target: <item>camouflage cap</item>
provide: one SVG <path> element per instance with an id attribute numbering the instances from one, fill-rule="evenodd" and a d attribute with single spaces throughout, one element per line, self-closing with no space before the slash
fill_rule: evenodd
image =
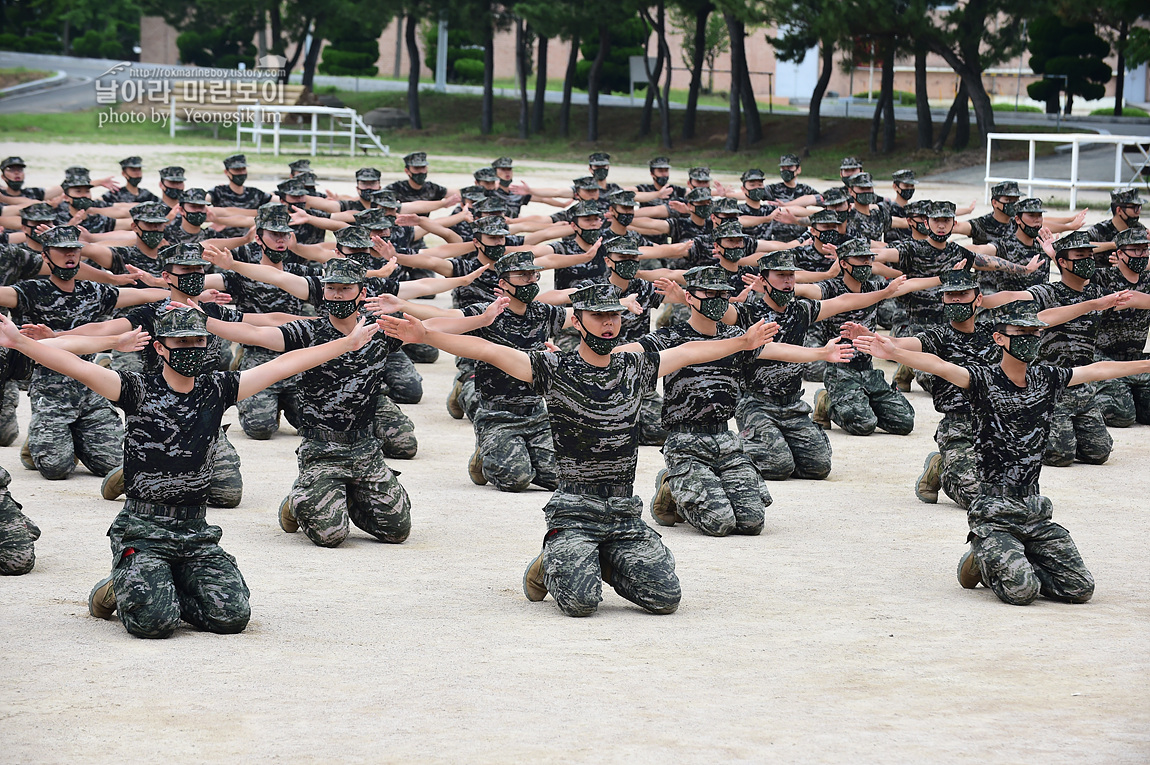
<path id="1" fill-rule="evenodd" d="M 460 188 L 460 194 L 462 199 L 476 203 L 486 199 L 488 195 L 487 190 L 475 185 Z"/>
<path id="2" fill-rule="evenodd" d="M 428 166 L 427 153 L 420 151 L 418 152 L 413 152 L 406 155 L 403 157 L 405 167 L 411 167 Z"/>
<path id="3" fill-rule="evenodd" d="M 585 176 L 583 177 L 577 178 L 572 181 L 573 187 L 578 190 L 599 190 L 600 188 L 597 181 L 591 176 Z"/>
<path id="4" fill-rule="evenodd" d="M 1038 317 L 1038 305 L 1032 300 L 1018 300 L 1000 306 L 995 315 L 995 324 L 999 324 L 1022 327 L 1035 327 L 1040 328 L 1050 326 Z"/>
<path id="5" fill-rule="evenodd" d="M 739 212 L 739 203 L 734 199 L 727 197 L 713 197 L 712 208 L 712 214 L 721 215 L 737 215 Z"/>
<path id="6" fill-rule="evenodd" d="M 610 154 L 603 152 L 595 152 L 591 154 L 590 153 L 588 162 L 590 166 L 605 166 L 610 164 Z"/>
<path id="7" fill-rule="evenodd" d="M 355 181 L 361 181 L 372 182 L 381 180 L 381 173 L 379 169 L 371 167 L 363 167 L 356 170 L 355 175 Z"/>
<path id="8" fill-rule="evenodd" d="M 728 272 L 721 266 L 698 266 L 685 271 L 683 275 L 686 290 L 701 289 L 719 291 L 735 291 L 728 281 Z"/>
<path id="9" fill-rule="evenodd" d="M 927 213 L 927 218 L 954 218 L 956 213 L 956 206 L 953 202 L 942 200 L 938 200 L 932 202 Z"/>
<path id="10" fill-rule="evenodd" d="M 311 170 L 303 170 L 296 173 L 295 179 L 309 189 L 314 189 L 317 182 L 317 176 L 315 172 Z"/>
<path id="11" fill-rule="evenodd" d="M 766 174 L 760 169 L 752 168 L 747 170 L 741 175 L 740 180 L 744 183 L 748 181 L 766 181 Z"/>
<path id="12" fill-rule="evenodd" d="M 487 166 L 489 167 L 481 167 L 473 172 L 473 177 L 476 182 L 498 182 L 498 177 L 494 167 Z"/>
<path id="13" fill-rule="evenodd" d="M 119 164 L 122 169 L 131 168 L 137 169 L 142 168 L 142 159 L 138 156 L 130 156 L 119 161 Z"/>
<path id="14" fill-rule="evenodd" d="M 1017 215 L 1022 213 L 1033 214 L 1041 214 L 1045 212 L 1041 199 L 1031 197 L 1020 200 L 1014 204 L 1014 214 Z"/>
<path id="15" fill-rule="evenodd" d="M 337 246 L 341 246 L 355 249 L 372 248 L 372 243 L 368 229 L 358 225 L 351 225 L 336 231 L 335 238 Z"/>
<path id="16" fill-rule="evenodd" d="M 798 155 L 791 153 L 781 155 L 778 163 L 780 167 L 787 166 L 797 166 L 801 165 L 801 161 Z"/>
<path id="17" fill-rule="evenodd" d="M 491 164 L 492 167 L 498 169 L 509 169 L 513 167 L 513 159 L 505 156 L 495 159 Z"/>
<path id="18" fill-rule="evenodd" d="M 843 189 L 839 188 L 835 188 L 829 190 L 822 195 L 822 207 L 829 207 L 849 202 L 849 198 Z"/>
<path id="19" fill-rule="evenodd" d="M 64 180 L 60 186 L 65 189 L 76 187 L 90 187 L 93 185 L 91 181 L 89 172 L 87 168 L 76 166 L 66 168 Z"/>
<path id="20" fill-rule="evenodd" d="M 671 163 L 669 158 L 665 156 L 659 156 L 651 159 L 648 164 L 650 169 L 671 169 Z"/>
<path id="21" fill-rule="evenodd" d="M 171 208 L 161 202 L 145 202 L 133 206 L 130 210 L 130 214 L 133 220 L 137 222 L 152 223 L 158 224 L 163 223 L 167 223 L 167 216 L 171 212 Z"/>
<path id="22" fill-rule="evenodd" d="M 502 218 L 498 216 L 489 216 L 481 219 L 475 223 L 475 233 L 487 236 L 509 236 L 510 232 Z"/>
<path id="23" fill-rule="evenodd" d="M 640 253 L 639 247 L 635 239 L 628 235 L 624 235 L 610 240 L 606 246 L 607 252 L 611 254 L 629 254 L 638 256 Z"/>
<path id="24" fill-rule="evenodd" d="M 277 186 L 277 192 L 281 197 L 288 196 L 307 196 L 307 187 L 297 177 L 282 181 Z"/>
<path id="25" fill-rule="evenodd" d="M 711 180 L 711 176 L 709 167 L 701 166 L 690 168 L 688 172 L 689 179 L 698 182 L 708 182 Z"/>
<path id="26" fill-rule="evenodd" d="M 780 250 L 766 254 L 758 260 L 758 265 L 760 273 L 774 271 L 795 272 L 801 270 L 797 265 L 795 259 L 795 255 L 793 250 Z"/>
<path id="27" fill-rule="evenodd" d="M 1093 245 L 1087 232 L 1083 231 L 1073 231 L 1064 236 L 1053 243 L 1053 247 L 1058 254 L 1068 250 L 1083 249 L 1093 249 Z"/>
<path id="28" fill-rule="evenodd" d="M 493 264 L 493 269 L 496 274 L 501 275 L 516 271 L 536 271 L 543 270 L 543 267 L 536 264 L 532 252 L 527 250 L 513 252 L 507 253 Z"/>
<path id="29" fill-rule="evenodd" d="M 1013 181 L 1006 181 L 996 184 L 991 187 L 991 194 L 992 198 L 1005 197 L 1021 197 L 1022 195 L 1017 182 Z"/>
<path id="30" fill-rule="evenodd" d="M 1111 192 L 1111 205 L 1140 205 L 1143 203 L 1139 195 L 1138 189 L 1134 188 L 1130 188 Z"/>
<path id="31" fill-rule="evenodd" d="M 85 245 L 80 241 L 80 231 L 78 227 L 67 225 L 65 226 L 57 226 L 50 229 L 41 236 L 40 242 L 45 247 L 50 247 L 70 249 L 79 249 Z"/>
<path id="32" fill-rule="evenodd" d="M 853 169 L 860 169 L 863 167 L 863 163 L 855 157 L 848 156 L 843 158 L 840 163 L 840 170 Z"/>
<path id="33" fill-rule="evenodd" d="M 202 257 L 203 248 L 201 243 L 193 242 L 185 242 L 169 245 L 161 249 L 158 253 L 158 261 L 162 270 L 167 270 L 167 266 L 174 265 L 199 265 L 206 266 L 210 264 Z"/>
<path id="34" fill-rule="evenodd" d="M 340 284 L 363 284 L 365 277 L 365 267 L 358 261 L 351 258 L 332 258 L 325 263 L 320 281 L 325 284 L 331 283 Z"/>
<path id="35" fill-rule="evenodd" d="M 1115 239 L 1115 243 L 1118 248 L 1121 248 L 1129 246 L 1150 244 L 1147 229 L 1140 226 L 1128 228 L 1118 233 Z"/>
<path id="36" fill-rule="evenodd" d="M 874 184 L 872 176 L 867 172 L 861 172 L 844 179 L 845 185 L 849 188 L 872 188 Z"/>
<path id="37" fill-rule="evenodd" d="M 258 208 L 255 220 L 255 228 L 280 233 L 291 233 L 290 218 L 290 210 L 286 205 L 278 203 L 267 203 Z"/>
<path id="38" fill-rule="evenodd" d="M 303 159 L 299 159 L 289 163 L 288 167 L 292 171 L 296 173 L 304 171 L 311 171 L 310 159 L 305 158 Z"/>
<path id="39" fill-rule="evenodd" d="M 247 166 L 246 156 L 243 154 L 235 154 L 224 158 L 223 163 L 225 169 L 237 169 L 246 168 Z"/>
<path id="40" fill-rule="evenodd" d="M 838 211 L 827 209 L 822 209 L 810 215 L 809 218 L 811 224 L 829 224 L 837 226 L 841 221 Z"/>
<path id="41" fill-rule="evenodd" d="M 190 188 L 183 191 L 181 198 L 181 205 L 195 204 L 208 205 L 207 192 L 201 188 Z"/>
<path id="42" fill-rule="evenodd" d="M 374 231 L 386 230 L 392 228 L 393 224 L 391 218 L 386 215 L 386 211 L 381 208 L 374 208 L 357 212 L 353 215 L 356 225 Z"/>
<path id="43" fill-rule="evenodd" d="M 627 310 L 619 301 L 619 292 L 611 283 L 601 283 L 589 285 L 578 289 L 569 294 L 572 306 L 575 310 L 595 312 L 607 312 L 620 313 Z"/>
<path id="44" fill-rule="evenodd" d="M 712 202 L 712 194 L 710 188 L 704 186 L 693 189 L 687 193 L 685 199 L 688 204 L 707 203 Z"/>
<path id="45" fill-rule="evenodd" d="M 177 166 L 169 166 L 160 169 L 159 174 L 161 180 L 172 182 L 185 182 L 185 172 L 184 168 Z"/>
<path id="46" fill-rule="evenodd" d="M 847 240 L 837 247 L 837 255 L 840 260 L 852 257 L 869 257 L 873 254 L 866 239 L 858 238 L 852 238 Z"/>
<path id="47" fill-rule="evenodd" d="M 9 156 L 0 161 L 0 170 L 6 169 L 9 167 L 26 167 L 26 164 L 22 158 L 15 156 Z"/>
<path id="48" fill-rule="evenodd" d="M 488 215 L 505 215 L 508 209 L 506 201 L 500 197 L 496 196 L 485 196 L 479 203 L 475 205 L 474 211 L 481 214 Z"/>
<path id="49" fill-rule="evenodd" d="M 980 289 L 979 282 L 972 272 L 964 268 L 965 269 L 950 270 L 942 272 L 939 276 L 941 283 L 941 292 L 959 292 Z"/>
<path id="50" fill-rule="evenodd" d="M 893 181 L 907 185 L 915 186 L 917 184 L 915 171 L 912 169 L 901 169 L 892 173 L 892 179 Z"/>
<path id="51" fill-rule="evenodd" d="M 367 197 L 370 202 L 384 209 L 399 210 L 402 203 L 396 198 L 395 193 L 385 189 L 372 190 Z"/>
<path id="52" fill-rule="evenodd" d="M 600 208 L 594 201 L 584 200 L 576 203 L 569 208 L 570 214 L 572 218 L 583 217 L 601 217 L 602 214 Z"/>
<path id="53" fill-rule="evenodd" d="M 904 211 L 906 216 L 922 217 L 927 216 L 932 200 L 924 199 L 919 200 L 914 200 L 908 203 L 904 207 Z"/>
<path id="54" fill-rule="evenodd" d="M 740 238 L 745 237 L 744 229 L 738 220 L 728 220 L 723 222 L 714 229 L 714 239 L 717 240 L 723 238 Z"/>
<path id="55" fill-rule="evenodd" d="M 635 192 L 623 189 L 619 189 L 608 194 L 607 199 L 608 203 L 613 206 L 626 207 L 636 207 Z"/>
<path id="56" fill-rule="evenodd" d="M 159 312 L 154 321 L 152 335 L 157 338 L 168 337 L 188 337 L 207 336 L 211 334 L 206 327 L 206 317 L 204 313 L 198 310 L 180 305 L 173 305 L 167 310 Z"/>
<path id="57" fill-rule="evenodd" d="M 57 216 L 56 212 L 52 206 L 43 202 L 36 202 L 20 209 L 20 216 L 22 220 L 32 222 L 52 222 L 56 220 Z"/>

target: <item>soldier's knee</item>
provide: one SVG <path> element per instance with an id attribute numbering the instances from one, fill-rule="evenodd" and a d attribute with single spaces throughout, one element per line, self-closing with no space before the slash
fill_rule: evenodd
<path id="1" fill-rule="evenodd" d="M 1112 444 L 1098 444 L 1086 445 L 1080 440 L 1075 455 L 1079 461 L 1089 464 L 1104 464 L 1108 459 L 1112 450 Z"/>
<path id="2" fill-rule="evenodd" d="M 1105 423 L 1108 427 L 1119 428 L 1127 428 L 1133 426 L 1137 421 L 1136 414 L 1116 411 L 1105 411 L 1104 416 Z M 0 445 L 8 445 L 1 442 Z"/>
<path id="3" fill-rule="evenodd" d="M 17 576 L 27 574 L 33 570 L 35 563 L 34 547 L 30 544 L 25 548 L 9 551 L 0 560 L 0 575 L 9 576 Z"/>
<path id="4" fill-rule="evenodd" d="M 48 480 L 61 480 L 65 479 L 72 473 L 75 468 L 75 461 L 71 454 L 66 461 L 52 456 L 37 457 L 33 460 L 37 469 L 44 478 Z"/>
<path id="5" fill-rule="evenodd" d="M 233 508 L 239 506 L 241 502 L 243 493 L 242 486 L 238 487 L 212 487 L 209 491 L 207 505 L 216 508 Z"/>
<path id="6" fill-rule="evenodd" d="M 794 474 L 797 464 L 787 449 L 785 453 L 781 452 L 764 454 L 755 454 L 751 455 L 754 464 L 760 476 L 765 480 L 778 481 L 786 480 Z"/>
<path id="7" fill-rule="evenodd" d="M 900 420 L 890 421 L 885 424 L 883 429 L 892 434 L 901 436 L 910 434 L 913 430 L 914 424 L 913 418 L 906 420 Z"/>
<path id="8" fill-rule="evenodd" d="M 1074 453 L 1068 453 L 1060 449 L 1052 448 L 1048 448 L 1044 453 L 1042 461 L 1044 465 L 1055 467 L 1064 467 L 1072 465 L 1075 457 Z"/>
<path id="9" fill-rule="evenodd" d="M 306 512 L 297 501 L 294 507 L 298 523 L 309 539 L 317 546 L 329 548 L 339 547 L 349 536 L 350 529 L 347 523 L 334 523 L 326 525 L 319 525 L 306 517 Z"/>
<path id="10" fill-rule="evenodd" d="M 593 615 L 597 611 L 598 603 L 598 598 L 596 597 L 569 595 L 565 597 L 557 597 L 556 602 L 561 612 L 568 616 L 575 617 L 585 617 Z"/>
<path id="11" fill-rule="evenodd" d="M 757 521 L 742 522 L 737 525 L 733 533 L 740 535 L 753 536 L 757 536 L 761 534 L 765 525 L 763 520 L 755 520 Z"/>
<path id="12" fill-rule="evenodd" d="M 178 607 L 173 603 L 160 605 L 154 604 L 137 607 L 129 607 L 118 603 L 118 611 L 121 621 L 128 633 L 136 637 L 148 639 L 163 639 L 171 636 L 179 626 L 181 619 Z"/>
<path id="13" fill-rule="evenodd" d="M 413 434 L 399 434 L 385 438 L 381 438 L 381 448 L 386 458 L 407 460 L 415 458 L 418 451 L 418 440 Z"/>
<path id="14" fill-rule="evenodd" d="M 225 610 L 208 612 L 204 612 L 204 630 L 218 634 L 237 634 L 243 631 L 249 623 L 251 614 L 249 601 L 246 598 Z"/>
<path id="15" fill-rule="evenodd" d="M 401 544 L 409 537 L 411 529 L 410 517 L 405 515 L 386 528 L 378 529 L 370 533 L 378 539 L 383 542 L 391 544 Z"/>
<path id="16" fill-rule="evenodd" d="M 697 529 L 705 534 L 716 537 L 725 537 L 735 531 L 736 523 L 733 515 L 721 514 L 704 514 L 687 519 Z"/>
<path id="17" fill-rule="evenodd" d="M 660 615 L 667 615 L 675 612 L 681 603 L 681 587 L 676 577 L 672 577 L 670 581 L 666 582 L 659 590 L 650 594 L 641 605 L 644 609 L 653 614 Z"/>
<path id="18" fill-rule="evenodd" d="M 1089 602 L 1094 594 L 1095 585 L 1092 577 L 1088 577 L 1081 585 L 1068 593 L 1065 597 L 1066 602 L 1078 604 Z"/>
<path id="19" fill-rule="evenodd" d="M 388 396 L 395 402 L 401 404 L 416 404 L 420 402 L 423 394 L 422 383 L 418 381 L 413 382 L 395 383 L 389 383 L 389 389 Z"/>
<path id="20" fill-rule="evenodd" d="M 869 436 L 875 432 L 877 425 L 877 419 L 872 416 L 868 417 L 858 417 L 849 419 L 843 418 L 839 424 L 842 429 L 850 435 L 859 436 Z"/>
<path id="21" fill-rule="evenodd" d="M 995 592 L 1002 601 L 1011 605 L 1028 605 L 1036 600 L 1041 590 L 1039 579 L 1029 570 L 1025 575 L 1019 576 L 1013 581 L 1004 581 Z"/>

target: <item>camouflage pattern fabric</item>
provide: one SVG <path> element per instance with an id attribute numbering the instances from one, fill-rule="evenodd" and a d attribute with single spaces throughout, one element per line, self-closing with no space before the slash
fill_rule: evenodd
<path id="1" fill-rule="evenodd" d="M 882 241 L 887 231 L 891 230 L 892 214 L 888 207 L 881 205 L 873 205 L 868 214 L 861 213 L 852 205 L 848 211 L 846 232 L 848 237 Z"/>
<path id="2" fill-rule="evenodd" d="M 278 382 L 236 404 L 242 429 L 247 436 L 256 440 L 267 440 L 279 429 L 279 412 L 283 410 L 289 422 L 295 426 L 298 376 L 294 376 Z M 244 346 L 244 352 L 239 365 L 239 371 L 250 369 L 277 357 L 278 353 L 261 347 L 251 346 Z"/>
<path id="3" fill-rule="evenodd" d="M 735 416 L 744 450 L 761 477 L 766 480 L 785 480 L 792 477 L 804 479 L 823 480 L 831 472 L 832 452 L 828 436 L 823 429 L 814 424 L 810 417 L 811 407 L 801 400 L 786 404 L 779 403 L 776 399 L 763 394 L 745 393 L 736 406 Z"/>
<path id="4" fill-rule="evenodd" d="M 1095 399 L 1108 427 L 1126 428 L 1136 423 L 1143 424 L 1150 424 L 1150 372 L 1096 383 Z"/>
<path id="5" fill-rule="evenodd" d="M 481 454 L 483 476 L 500 491 L 516 492 L 526 490 L 532 483 L 553 492 L 559 483 L 555 457 L 555 451 L 546 407 L 540 401 L 529 414 L 518 414 L 480 406 L 475 409 L 472 419 L 474 423 L 477 444 Z"/>
<path id="6" fill-rule="evenodd" d="M 711 536 L 726 536 L 730 534 L 759 535 L 764 527 L 765 509 L 772 501 L 768 490 L 743 449 L 743 441 L 730 431 L 716 434 L 670 432 L 663 448 L 667 469 L 666 477 L 678 514 L 694 527 Z"/>
<path id="7" fill-rule="evenodd" d="M 1014 218 L 1009 219 L 1006 223 L 1001 223 L 993 217 L 993 213 L 988 213 L 982 216 L 969 220 L 972 243 L 978 245 L 986 244 L 998 239 L 1006 238 L 1014 234 L 1015 227 Z"/>
<path id="8" fill-rule="evenodd" d="M 399 406 L 386 395 L 380 395 L 375 398 L 376 410 L 373 425 L 374 434 L 379 441 L 385 457 L 392 459 L 413 459 L 418 451 L 418 443 L 414 431 L 414 424 L 402 411 Z"/>
<path id="9" fill-rule="evenodd" d="M 242 499 L 243 487 L 239 454 L 226 435 L 227 425 L 219 429 L 219 436 L 212 448 L 209 458 L 211 469 L 211 477 L 206 504 L 211 507 L 222 508 L 232 508 L 238 506 Z"/>
<path id="10" fill-rule="evenodd" d="M 337 547 L 349 536 L 349 521 L 383 542 L 399 544 L 409 536 L 411 525 L 409 496 L 385 462 L 379 442 L 374 438 L 365 438 L 350 444 L 304 439 L 297 451 L 299 474 L 289 494 L 289 499 L 300 528 L 319 547 Z"/>
<path id="11" fill-rule="evenodd" d="M 828 364 L 824 376 L 824 383 L 828 397 L 832 421 L 850 435 L 869 435 L 879 428 L 895 435 L 907 435 L 914 429 L 914 408 L 901 392 L 890 389 L 881 370 L 873 369 L 857 370 L 842 364 Z"/>
<path id="12" fill-rule="evenodd" d="M 457 362 L 458 371 L 455 379 L 461 381 L 461 390 L 458 401 L 467 418 L 473 420 L 475 410 L 479 404 L 479 397 L 475 382 L 475 361 L 458 357 Z"/>
<path id="13" fill-rule="evenodd" d="M 1049 282 L 1051 265 L 1049 258 L 1043 257 L 1041 264 L 1035 272 L 1030 274 L 1016 274 L 1001 272 L 984 273 L 981 278 L 982 283 L 989 283 L 991 291 L 1021 291 L 1036 285 Z M 1027 265 L 1035 254 L 1043 255 L 1043 250 L 1036 239 L 1029 247 L 1022 243 L 1015 235 L 993 241 L 996 250 L 995 255 L 1004 260 L 1023 266 Z"/>
<path id="14" fill-rule="evenodd" d="M 952 270 L 955 264 L 962 260 L 969 262 L 974 256 L 972 252 L 953 242 L 949 242 L 941 249 L 934 247 L 930 241 L 911 241 L 904 247 L 899 248 L 899 262 L 893 266 L 911 278 L 937 276 L 946 271 Z M 901 295 L 895 300 L 906 310 L 910 324 L 923 326 L 944 325 L 948 323 L 945 319 L 940 286 Z"/>
<path id="15" fill-rule="evenodd" d="M 941 486 L 946 495 L 962 509 L 967 509 L 978 494 L 979 483 L 975 466 L 973 433 L 970 418 L 946 413 L 941 420 L 934 436 L 941 458 Z"/>
<path id="16" fill-rule="evenodd" d="M 439 349 L 426 344 L 405 344 L 401 350 L 415 363 L 424 364 L 435 363 L 439 357 Z"/>
<path id="17" fill-rule="evenodd" d="M 10 482 L 10 474 L 0 466 L 0 575 L 22 575 L 28 573 L 33 569 L 35 563 L 34 542 L 40 537 L 40 529 L 22 513 L 22 506 L 12 498 L 7 488 Z"/>
<path id="18" fill-rule="evenodd" d="M 1057 400 L 1052 417 L 1052 424 L 1043 459 L 1045 465 L 1062 467 L 1071 465 L 1075 460 L 1090 464 L 1103 464 L 1108 460 L 1114 441 L 1108 432 L 1101 408 L 1095 396 L 1095 387 L 1092 383 L 1065 388 Z"/>
<path id="19" fill-rule="evenodd" d="M 422 399 L 423 391 L 422 383 L 424 379 L 415 368 L 411 358 L 401 350 L 388 354 L 383 371 L 383 377 L 388 389 L 388 396 L 398 404 L 417 404 Z"/>
<path id="20" fill-rule="evenodd" d="M 223 531 L 203 520 L 185 520 L 136 514 L 124 509 L 117 516 L 108 532 L 113 556 L 113 585 L 119 617 L 129 633 L 141 638 L 165 638 L 171 635 L 183 620 L 202 630 L 223 634 L 239 633 L 245 629 L 250 618 L 249 591 L 234 558 L 217 545 Z"/>
<path id="21" fill-rule="evenodd" d="M 877 322 L 881 327 L 888 328 L 896 327 L 909 321 L 908 315 L 904 307 L 900 305 L 896 298 L 889 298 L 879 302 L 877 309 Z"/>
<path id="22" fill-rule="evenodd" d="M 3 383 L 2 393 L 0 393 L 0 446 L 8 446 L 15 442 L 19 434 L 19 428 L 16 411 L 19 401 L 19 387 L 17 382 L 10 380 Z"/>
<path id="23" fill-rule="evenodd" d="M 1045 496 L 1031 495 L 1024 500 L 979 495 L 972 503 L 969 512 L 972 528 L 969 538 L 982 581 L 1004 602 L 1014 605 L 1027 605 L 1041 595 L 1054 600 L 1080 604 L 1091 599 L 1094 591 L 1094 581 L 1067 530 L 1051 520 L 1052 504 Z M 1020 522 L 1000 523 L 993 519 L 1004 516 L 1027 519 Z"/>
<path id="24" fill-rule="evenodd" d="M 640 519 L 644 502 L 637 496 L 608 498 L 559 492 L 554 493 L 544 509 L 549 529 L 544 539 L 542 565 L 544 582 L 562 612 L 569 616 L 583 617 L 593 614 L 602 598 L 602 559 L 611 570 L 610 584 L 620 596 L 654 614 L 670 614 L 676 610 L 682 596 L 673 556 L 658 534 Z"/>
<path id="25" fill-rule="evenodd" d="M 123 428 L 120 418 L 108 401 L 77 381 L 45 368 L 39 368 L 29 389 L 32 410 L 28 446 L 40 474 L 51 481 L 65 478 L 74 470 L 76 457 L 95 475 L 104 476 L 123 462 Z"/>
<path id="26" fill-rule="evenodd" d="M 581 337 L 578 331 L 572 327 L 567 327 L 560 330 L 554 334 L 553 339 L 554 344 L 562 351 L 568 352 L 575 351 L 578 347 L 581 341 Z"/>
<path id="27" fill-rule="evenodd" d="M 255 210 L 264 205 L 274 201 L 270 194 L 252 186 L 245 185 L 240 193 L 233 192 L 229 184 L 222 184 L 212 188 L 209 192 L 213 207 L 231 207 Z"/>
<path id="28" fill-rule="evenodd" d="M 643 392 L 638 426 L 638 441 L 640 445 L 649 446 L 661 446 L 665 441 L 668 432 L 662 427 L 662 416 L 663 398 L 657 390 L 648 390 Z"/>
<path id="29" fill-rule="evenodd" d="M 124 372 L 128 371 L 142 373 L 145 371 L 144 355 L 142 351 L 128 352 L 119 351 L 114 349 L 110 352 L 111 360 L 111 368 L 115 371 L 120 372 Z"/>
<path id="30" fill-rule="evenodd" d="M 1097 348 L 1097 339 L 1103 311 L 1090 311 L 1076 318 L 1045 330 L 1042 335 L 1038 363 L 1068 368 L 1090 364 L 1094 359 Z M 1103 297 L 1104 291 L 1096 284 L 1087 282 L 1082 291 L 1077 291 L 1060 282 L 1035 285 L 1029 289 L 1038 312 L 1055 307 L 1073 305 Z"/>

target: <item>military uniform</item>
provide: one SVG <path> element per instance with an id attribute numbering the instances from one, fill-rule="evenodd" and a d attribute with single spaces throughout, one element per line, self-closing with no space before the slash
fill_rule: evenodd
<path id="1" fill-rule="evenodd" d="M 22 511 L 22 506 L 13 499 L 8 489 L 11 478 L 9 473 L 0 466 L 0 575 L 21 575 L 31 571 L 35 563 L 34 542 L 40 537 L 40 530 Z M 0 381 L 24 377 L 30 372 L 31 361 L 20 353 L 4 347 L 0 351 Z"/>
<path id="2" fill-rule="evenodd" d="M 87 212 L 85 216 L 77 225 L 92 233 L 104 233 L 114 230 L 116 223 L 114 219 L 100 214 L 88 211 L 99 206 L 96 200 L 86 197 L 72 197 L 67 193 L 70 189 L 78 187 L 93 187 L 87 168 L 73 166 L 66 169 L 65 178 L 61 185 L 66 198 L 56 208 L 56 222 L 58 226 L 66 226 L 77 212 Z"/>
<path id="3" fill-rule="evenodd" d="M 20 197 L 42 201 L 44 200 L 44 189 L 37 187 L 29 187 L 22 184 L 17 188 L 10 185 L 6 179 L 0 178 L 0 183 L 4 183 L 4 193 L 7 196 Z M 0 160 L 0 171 L 10 167 L 15 167 L 26 168 L 26 163 L 19 157 L 11 156 Z"/>
<path id="4" fill-rule="evenodd" d="M 1150 310 L 1128 309 L 1119 312 L 1111 311 L 1103 313 L 1098 330 L 1096 359 L 1126 361 L 1146 358 L 1145 348 L 1150 327 Z M 1150 424 L 1150 374 L 1139 374 L 1097 383 L 1096 398 L 1107 425 L 1111 427 L 1129 427 L 1135 423 Z M 1150 275 L 1143 270 L 1135 283 L 1127 282 L 1117 267 L 1098 271 L 1092 280 L 1106 293 L 1129 289 L 1146 294 L 1150 292 Z M 1126 243 L 1144 244 L 1147 239 L 1145 229 L 1137 228 L 1121 232 L 1116 240 L 1121 248 Z"/>

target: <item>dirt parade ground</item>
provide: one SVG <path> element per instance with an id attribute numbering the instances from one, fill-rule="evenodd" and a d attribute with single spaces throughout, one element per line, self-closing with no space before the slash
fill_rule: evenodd
<path id="1" fill-rule="evenodd" d="M 237 509 L 208 511 L 251 589 L 252 620 L 242 635 L 218 635 L 182 628 L 166 641 L 137 640 L 118 622 L 88 616 L 87 593 L 111 566 L 107 527 L 123 504 L 100 499 L 100 480 L 81 468 L 67 480 L 52 483 L 20 466 L 19 451 L 29 420 L 27 396 L 21 396 L 19 442 L 0 451 L 0 463 L 12 473 L 11 493 L 42 531 L 32 573 L 0 580 L 0 761 L 5 763 L 114 762 L 815 762 L 1143 763 L 1150 760 L 1150 592 L 1147 563 L 1150 428 L 1111 429 L 1115 451 L 1106 465 L 1043 469 L 1041 488 L 1054 502 L 1054 520 L 1069 528 L 1098 586 L 1090 603 L 1070 606 L 1041 598 L 1028 608 L 1004 605 L 988 589 L 962 590 L 954 574 L 968 534 L 965 514 L 943 496 L 938 505 L 921 504 L 912 492 L 939 417 L 917 384 L 908 396 L 917 413 L 913 434 L 854 437 L 830 430 L 835 465 L 828 480 L 774 482 L 763 536 L 710 538 L 685 525 L 658 529 L 674 554 L 684 596 L 672 616 L 650 616 L 606 588 L 598 614 L 585 620 L 562 616 L 552 601 L 526 601 L 520 584 L 525 566 L 541 549 L 545 491 L 510 494 L 472 484 L 465 468 L 475 442 L 469 422 L 451 420 L 444 405 L 456 368 L 447 354 L 423 366 L 424 401 L 404 408 L 416 425 L 420 453 L 412 461 L 391 461 L 412 499 L 413 531 L 404 545 L 383 545 L 358 530 L 335 550 L 280 531 L 276 510 L 296 475 L 297 434 L 287 423 L 270 442 L 244 437 L 233 408 L 224 416 L 242 461 L 245 497 Z M 145 157 L 145 187 L 156 190 L 156 170 L 171 163 L 188 167 L 188 186 L 212 187 L 222 179 L 221 158 L 233 151 L 118 145 L 5 144 L 0 153 L 26 159 L 30 185 L 52 186 L 68 165 L 86 165 L 95 177 L 117 173 L 117 160 L 132 153 Z M 516 176 L 543 186 L 565 185 L 586 167 L 522 162 Z M 250 154 L 249 183 L 271 192 L 292 158 Z M 492 158 L 452 158 L 429 177 L 451 188 L 470 183 L 468 171 L 504 152 L 494 145 Z M 636 487 L 648 504 L 662 460 L 657 447 L 641 447 Z M 322 187 L 351 194 L 353 165 L 345 158 L 328 174 L 323 157 L 313 159 Z M 924 197 L 982 203 L 982 188 L 926 183 L 917 192 Z M 613 167 L 610 179 L 625 185 L 645 181 L 646 168 Z M 386 183 L 398 177 L 394 158 L 378 163 Z M 1088 225 L 1106 216 L 1105 204 L 1094 203 Z M 676 158 L 673 179 L 684 177 L 688 158 Z M 808 404 L 819 384 L 805 384 Z"/>

